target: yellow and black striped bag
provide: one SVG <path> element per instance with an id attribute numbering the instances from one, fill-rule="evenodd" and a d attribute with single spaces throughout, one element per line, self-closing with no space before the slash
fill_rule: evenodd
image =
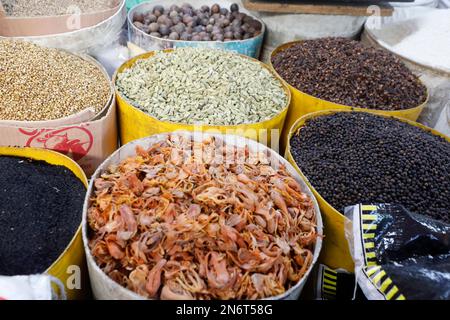
<path id="1" fill-rule="evenodd" d="M 355 264 L 355 275 L 358 284 L 368 299 L 385 300 L 394 300 L 417 299 L 421 300 L 438 299 L 446 300 L 450 299 L 450 225 L 419 215 L 411 213 L 400 205 L 382 204 L 375 205 L 358 205 L 347 208 L 345 214 L 349 222 L 346 227 L 346 234 Z"/>

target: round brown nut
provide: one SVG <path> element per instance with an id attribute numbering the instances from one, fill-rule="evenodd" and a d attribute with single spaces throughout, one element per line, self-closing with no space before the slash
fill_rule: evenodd
<path id="1" fill-rule="evenodd" d="M 210 9 L 209 6 L 205 5 L 202 5 L 200 9 L 202 12 L 209 13 Z"/>
<path id="2" fill-rule="evenodd" d="M 145 25 L 149 25 L 153 22 L 156 22 L 156 18 L 155 21 L 150 21 L 152 20 L 148 17 L 151 15 L 147 15 L 146 17 L 145 15 L 144 22 Z M 154 16 L 153 14 L 152 16 Z"/>
<path id="3" fill-rule="evenodd" d="M 164 14 L 160 15 L 157 19 L 157 23 L 162 24 L 164 24 L 168 19 L 169 18 L 165 15 Z"/>
<path id="4" fill-rule="evenodd" d="M 144 30 L 144 24 L 138 21 L 135 21 L 133 24 L 134 26 L 140 30 Z"/>
<path id="5" fill-rule="evenodd" d="M 164 25 L 160 25 L 160 26 L 158 30 L 158 31 L 161 35 L 165 36 L 170 34 L 170 28 L 168 26 Z"/>
<path id="6" fill-rule="evenodd" d="M 178 16 L 178 12 L 176 11 L 170 11 L 169 16 L 169 17 L 173 19 L 173 18 Z"/>
<path id="7" fill-rule="evenodd" d="M 153 14 L 157 17 L 161 16 L 164 12 L 164 7 L 160 5 L 158 5 L 153 8 Z"/>
<path id="8" fill-rule="evenodd" d="M 236 26 L 235 26 L 231 28 L 232 32 L 235 33 L 240 33 L 238 34 L 243 35 L 245 33 L 240 27 Z"/>
<path id="9" fill-rule="evenodd" d="M 175 24 L 172 22 L 173 21 L 169 19 L 165 21 L 164 24 L 165 25 L 169 27 L 170 28 Z"/>
<path id="10" fill-rule="evenodd" d="M 239 40 L 243 39 L 242 38 L 242 36 L 240 32 L 234 32 L 233 35 L 234 39 Z"/>
<path id="11" fill-rule="evenodd" d="M 191 5 L 187 4 L 183 4 L 181 8 L 181 9 L 184 14 L 188 14 L 191 15 L 193 14 L 193 10 Z"/>
<path id="12" fill-rule="evenodd" d="M 232 5 L 231 3 L 230 10 L 232 12 L 237 12 L 239 11 L 239 7 L 238 4 L 234 3 Z"/>
<path id="13" fill-rule="evenodd" d="M 258 21 L 254 19 L 250 22 L 249 21 L 249 26 L 255 29 L 256 30 L 261 30 L 262 28 L 262 24 Z"/>
<path id="14" fill-rule="evenodd" d="M 209 24 L 206 26 L 206 31 L 210 33 L 212 33 L 213 29 L 213 25 Z"/>
<path id="15" fill-rule="evenodd" d="M 143 15 L 145 14 L 139 13 L 135 13 L 133 17 L 133 21 L 136 22 L 144 23 L 145 16 Z"/>
<path id="16" fill-rule="evenodd" d="M 233 33 L 229 31 L 224 33 L 224 37 L 225 39 L 229 38 L 227 39 L 232 39 L 233 37 Z"/>
<path id="17" fill-rule="evenodd" d="M 202 24 L 200 25 L 207 26 L 208 25 L 209 19 L 207 18 L 203 18 L 204 19 L 201 19 L 200 23 Z"/>
<path id="18" fill-rule="evenodd" d="M 179 40 L 179 34 L 176 32 L 171 32 L 169 35 L 169 39 L 174 40 Z"/>
<path id="19" fill-rule="evenodd" d="M 179 6 L 178 8 L 178 6 L 174 4 L 175 5 L 171 5 L 169 9 L 171 11 L 180 12 L 181 10 Z"/>
<path id="20" fill-rule="evenodd" d="M 212 40 L 217 41 L 223 41 L 224 39 L 223 34 L 217 33 L 212 35 Z"/>
<path id="21" fill-rule="evenodd" d="M 245 13 L 239 12 L 236 18 L 243 21 L 246 16 L 247 18 L 247 15 Z"/>
<path id="22" fill-rule="evenodd" d="M 150 34 L 151 33 L 149 29 L 149 26 L 145 25 L 144 24 L 144 29 L 143 27 L 142 31 L 148 34 Z"/>
<path id="23" fill-rule="evenodd" d="M 239 27 L 243 24 L 242 23 L 240 20 L 236 19 L 234 19 L 231 23 L 232 26 L 235 27 Z"/>
<path id="24" fill-rule="evenodd" d="M 193 26 L 193 31 L 198 33 L 203 31 L 203 30 L 202 26 L 195 26 L 194 28 Z"/>
<path id="25" fill-rule="evenodd" d="M 218 19 L 220 20 L 216 20 L 215 26 L 220 27 L 218 28 L 223 28 L 223 26 L 224 28 L 223 19 Z"/>
<path id="26" fill-rule="evenodd" d="M 191 40 L 191 35 L 185 32 L 183 32 L 180 37 L 180 40 L 187 41 Z"/>
<path id="27" fill-rule="evenodd" d="M 186 29 L 184 24 L 180 23 L 172 27 L 172 30 L 178 33 L 178 34 L 182 34 L 185 30 Z"/>
<path id="28" fill-rule="evenodd" d="M 149 14 L 146 16 L 146 20 L 150 21 L 149 22 L 148 24 L 153 23 L 151 22 L 155 22 L 157 21 L 157 17 L 153 14 Z"/>
<path id="29" fill-rule="evenodd" d="M 193 21 L 193 17 L 192 17 L 189 15 L 185 14 L 182 19 L 183 23 L 187 24 L 192 21 Z"/>
<path id="30" fill-rule="evenodd" d="M 159 28 L 159 24 L 155 22 L 154 22 L 150 24 L 149 27 L 149 31 L 152 32 L 157 32 Z"/>
<path id="31" fill-rule="evenodd" d="M 243 19 L 242 19 L 244 23 L 246 23 L 250 24 L 253 19 L 251 16 L 246 15 Z"/>
<path id="32" fill-rule="evenodd" d="M 172 23 L 175 25 L 180 24 L 178 23 L 182 22 L 182 18 L 179 16 L 174 17 L 172 19 Z"/>
<path id="33" fill-rule="evenodd" d="M 220 6 L 218 4 L 214 4 L 211 8 L 211 12 L 215 14 L 218 14 L 220 11 Z"/>
<path id="34" fill-rule="evenodd" d="M 188 25 L 186 26 L 193 27 L 197 26 L 197 21 L 196 20 L 192 20 L 186 24 Z"/>

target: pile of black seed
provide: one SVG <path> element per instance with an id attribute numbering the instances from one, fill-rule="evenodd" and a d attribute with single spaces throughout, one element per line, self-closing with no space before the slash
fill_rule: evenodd
<path id="1" fill-rule="evenodd" d="M 404 205 L 410 211 L 421 214 L 446 222 L 450 222 L 450 143 L 441 137 L 432 134 L 424 130 L 394 119 L 358 112 L 342 112 L 318 117 L 310 120 L 291 139 L 291 151 L 296 162 L 316 190 L 338 211 L 343 212 L 345 207 L 361 203 L 392 203 Z"/>
<path id="2" fill-rule="evenodd" d="M 426 101 L 426 88 L 412 72 L 397 58 L 392 54 L 383 50 L 364 46 L 359 42 L 343 38 L 323 38 L 300 42 L 276 54 L 272 59 L 272 64 L 281 77 L 294 87 L 305 93 L 321 99 L 348 106 L 384 110 L 398 110 L 416 107 Z"/>
<path id="3" fill-rule="evenodd" d="M 86 191 L 85 187 L 82 183 L 71 171 L 64 167 L 51 165 L 41 161 L 34 161 L 24 158 L 0 156 L 0 275 L 24 275 L 44 272 L 59 256 L 69 244 L 81 222 L 83 201 Z"/>

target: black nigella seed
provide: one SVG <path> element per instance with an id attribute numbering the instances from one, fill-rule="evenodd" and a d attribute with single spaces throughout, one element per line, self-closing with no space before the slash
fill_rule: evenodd
<path id="1" fill-rule="evenodd" d="M 82 210 L 86 189 L 82 182 L 67 168 L 48 164 L 42 161 L 36 161 L 23 158 L 0 156 L 0 212 L 0 275 L 24 275 L 42 273 L 55 261 L 68 245 L 75 234 L 81 222 Z"/>

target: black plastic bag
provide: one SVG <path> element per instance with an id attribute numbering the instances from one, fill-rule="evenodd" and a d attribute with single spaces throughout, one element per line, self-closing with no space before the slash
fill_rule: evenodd
<path id="1" fill-rule="evenodd" d="M 375 205 L 358 205 L 350 207 L 345 210 L 346 215 L 352 223 L 347 225 L 346 233 L 355 262 L 355 272 L 358 284 L 368 299 L 400 300 L 407 299 L 441 299 L 446 300 L 450 299 L 450 225 L 419 215 L 411 213 L 399 205 L 383 204 Z"/>

